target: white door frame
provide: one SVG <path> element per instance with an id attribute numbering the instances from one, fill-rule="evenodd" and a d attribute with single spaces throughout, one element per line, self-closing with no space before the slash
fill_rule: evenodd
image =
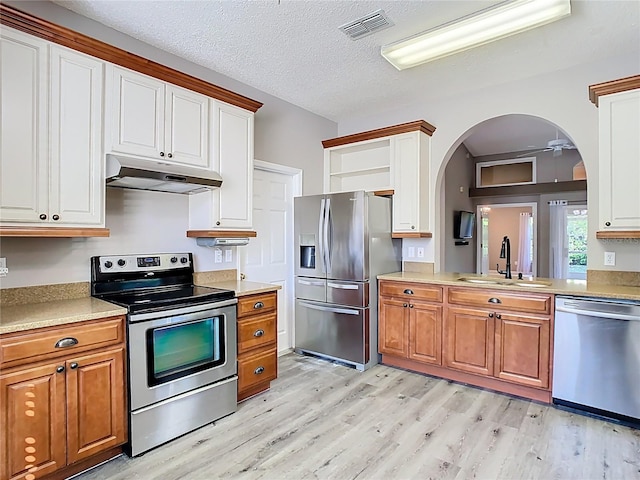
<path id="1" fill-rule="evenodd" d="M 292 197 L 294 197 L 302 195 L 303 173 L 301 169 L 254 159 L 254 170 L 259 170 L 281 174 L 291 177 L 293 186 Z M 291 345 L 295 337 L 295 323 L 294 319 L 295 305 L 295 295 L 292 291 L 288 297 L 287 292 L 283 292 L 283 297 L 287 304 L 286 311 L 290 313 L 287 323 L 287 328 L 291 336 Z M 289 267 L 288 279 L 290 285 L 294 286 L 294 239 L 292 237 L 288 239 L 289 244 L 287 250 L 290 256 L 286 260 Z M 290 232 L 294 232 L 293 218 L 293 214 L 289 220 L 291 229 Z M 290 350 L 278 351 L 279 356 L 285 354 Z"/>
<path id="2" fill-rule="evenodd" d="M 533 225 L 533 263 L 532 274 L 535 278 L 537 274 L 538 248 L 537 241 L 537 230 L 538 218 L 537 209 L 538 205 L 537 202 L 524 202 L 522 203 L 486 204 L 476 205 L 476 225 L 478 242 L 476 242 L 477 246 L 477 252 L 476 256 L 477 260 L 476 265 L 476 272 L 481 271 L 482 267 L 482 208 L 487 208 L 494 209 L 503 208 L 532 207 Z"/>

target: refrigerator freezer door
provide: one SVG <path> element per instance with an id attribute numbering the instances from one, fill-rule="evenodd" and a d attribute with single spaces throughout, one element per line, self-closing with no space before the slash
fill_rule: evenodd
<path id="1" fill-rule="evenodd" d="M 326 283 L 326 300 L 328 303 L 348 306 L 365 307 L 369 306 L 369 282 L 352 282 L 337 280 L 328 280 Z"/>
<path id="2" fill-rule="evenodd" d="M 354 364 L 361 369 L 369 360 L 369 309 L 347 307 L 297 300 L 296 305 L 296 320 L 295 343 L 297 351 L 310 353 Z"/>
<path id="3" fill-rule="evenodd" d="M 325 195 L 316 195 L 314 196 L 298 197 L 294 199 L 294 234 L 295 244 L 294 248 L 295 276 L 326 277 L 323 246 L 324 227 Z"/>
<path id="4" fill-rule="evenodd" d="M 323 278 L 296 277 L 295 288 L 295 292 L 296 298 L 324 302 L 326 299 L 326 280 Z"/>
<path id="5" fill-rule="evenodd" d="M 343 280 L 362 281 L 368 280 L 369 275 L 368 260 L 368 243 L 365 218 L 367 197 L 364 191 L 351 192 L 326 195 L 326 209 L 328 213 L 327 229 L 325 230 L 327 261 L 327 278 Z"/>

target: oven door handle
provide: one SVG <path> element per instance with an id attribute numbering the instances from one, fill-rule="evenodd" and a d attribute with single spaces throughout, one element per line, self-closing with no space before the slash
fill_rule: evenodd
<path id="1" fill-rule="evenodd" d="M 135 323 L 150 320 L 160 320 L 171 317 L 186 316 L 185 321 L 192 319 L 197 319 L 205 317 L 210 314 L 215 316 L 220 308 L 238 304 L 237 298 L 233 298 L 228 300 L 184 307 L 173 309 L 159 310 L 151 312 L 129 315 L 129 323 Z"/>

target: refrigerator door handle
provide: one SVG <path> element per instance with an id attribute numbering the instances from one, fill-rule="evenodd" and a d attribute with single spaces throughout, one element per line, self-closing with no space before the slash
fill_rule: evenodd
<path id="1" fill-rule="evenodd" d="M 311 286 L 323 286 L 325 282 L 321 281 L 310 281 L 299 279 L 297 280 L 298 284 L 299 284 Z"/>
<path id="2" fill-rule="evenodd" d="M 328 282 L 326 286 L 333 288 L 347 290 L 358 290 L 360 286 L 353 284 L 337 284 L 332 282 Z"/>
<path id="3" fill-rule="evenodd" d="M 299 301 L 299 304 L 304 307 L 321 311 L 344 314 L 353 315 L 360 315 L 362 311 L 361 310 L 341 308 L 325 306 L 308 303 L 303 301 Z"/>
<path id="4" fill-rule="evenodd" d="M 326 272 L 329 273 L 331 272 L 331 245 L 329 236 L 330 222 L 330 213 L 331 201 L 328 197 L 325 204 L 324 223 L 323 229 L 324 231 L 324 248 L 323 252 L 324 256 L 324 261 L 326 268 Z"/>
<path id="5" fill-rule="evenodd" d="M 326 199 L 321 199 L 319 219 L 318 222 L 318 245 L 320 257 L 322 259 L 321 264 L 321 269 L 323 273 L 326 273 L 325 253 L 325 248 L 323 230 L 324 221 L 325 213 L 325 205 Z"/>

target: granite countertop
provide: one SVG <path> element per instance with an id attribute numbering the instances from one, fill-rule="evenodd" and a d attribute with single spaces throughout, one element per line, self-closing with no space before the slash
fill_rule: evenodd
<path id="1" fill-rule="evenodd" d="M 446 272 L 434 273 L 397 272 L 386 274 L 378 275 L 378 280 L 392 280 L 410 282 L 427 283 L 463 287 L 491 289 L 498 289 L 510 291 L 520 291 L 594 297 L 617 299 L 640 300 L 640 287 L 628 286 L 621 286 L 606 284 L 596 284 L 582 280 L 573 280 L 524 277 L 523 284 L 528 281 L 544 283 L 544 286 L 516 286 L 511 284 L 519 281 L 516 279 L 508 280 L 503 277 L 495 276 L 490 277 L 466 273 L 452 273 Z M 458 280 L 461 278 L 494 280 L 502 283 L 472 283 Z"/>
<path id="2" fill-rule="evenodd" d="M 236 296 L 239 297 L 255 294 L 277 291 L 282 288 L 280 285 L 266 283 L 254 282 L 243 280 L 230 280 L 226 281 L 206 282 L 199 282 L 198 285 L 208 287 L 225 289 L 234 291 Z"/>
<path id="3" fill-rule="evenodd" d="M 126 314 L 128 310 L 124 308 L 92 297 L 83 297 L 74 299 L 50 301 L 39 303 L 30 303 L 19 305 L 0 307 L 0 334 L 23 331 L 45 327 L 61 325 L 90 320 L 106 318 Z"/>

